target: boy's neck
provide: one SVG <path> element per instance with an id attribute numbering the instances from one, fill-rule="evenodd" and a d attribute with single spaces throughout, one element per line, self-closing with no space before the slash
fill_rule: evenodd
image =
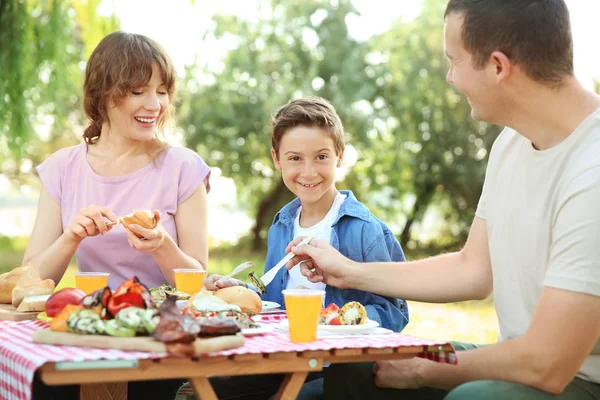
<path id="1" fill-rule="evenodd" d="M 328 191 L 315 203 L 305 203 L 301 201 L 302 209 L 299 220 L 299 225 L 304 228 L 307 228 L 313 226 L 325 218 L 325 217 L 331 208 L 338 192 L 333 184 Z"/>

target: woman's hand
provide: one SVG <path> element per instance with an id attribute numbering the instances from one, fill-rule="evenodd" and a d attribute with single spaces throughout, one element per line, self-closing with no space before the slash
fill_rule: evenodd
<path id="1" fill-rule="evenodd" d="M 145 253 L 151 253 L 160 247 L 164 242 L 165 238 L 168 234 L 160 221 L 161 217 L 161 212 L 156 209 L 152 211 L 156 219 L 157 223 L 153 229 L 148 229 L 136 224 L 130 224 L 129 229 L 125 228 L 125 233 L 127 237 L 130 247 L 134 248 L 139 251 Z M 136 233 L 142 237 L 141 239 L 133 233 Z"/>
<path id="2" fill-rule="evenodd" d="M 85 208 L 82 208 L 79 213 L 71 222 L 64 233 L 70 239 L 76 242 L 80 242 L 85 238 L 95 236 L 99 234 L 103 235 L 112 229 L 112 226 L 107 226 L 105 218 L 107 218 L 114 223 L 119 219 L 110 209 L 92 204 Z"/>
<path id="3" fill-rule="evenodd" d="M 207 290 L 215 291 L 224 288 L 234 286 L 243 286 L 247 287 L 247 284 L 237 279 L 233 278 L 229 278 L 221 280 L 224 275 L 214 274 L 209 275 L 204 281 L 204 285 Z"/>

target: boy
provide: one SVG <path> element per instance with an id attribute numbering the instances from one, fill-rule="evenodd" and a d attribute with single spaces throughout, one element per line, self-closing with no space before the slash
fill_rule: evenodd
<path id="1" fill-rule="evenodd" d="M 405 261 L 403 252 L 397 240 L 387 226 L 372 215 L 366 207 L 356 199 L 351 191 L 338 191 L 335 186 L 335 170 L 341 166 L 345 147 L 342 123 L 333 106 L 322 98 L 309 97 L 292 101 L 279 109 L 272 121 L 272 157 L 276 168 L 281 171 L 284 184 L 298 197 L 285 206 L 276 214 L 268 236 L 268 250 L 265 268 L 265 273 L 286 255 L 285 248 L 291 240 L 300 236 L 310 236 L 325 240 L 347 257 L 358 262 L 389 261 Z M 289 272 L 283 267 L 268 287 L 263 299 L 284 305 L 282 290 L 299 286 L 325 290 L 324 305 L 334 303 L 341 306 L 350 301 L 357 301 L 364 305 L 369 319 L 376 321 L 383 327 L 400 332 L 408 322 L 408 310 L 405 301 L 360 290 L 343 290 L 320 283 L 312 283 L 300 273 L 300 268 L 293 268 Z M 304 385 L 299 397 L 314 398 L 322 394 L 322 379 L 316 379 Z M 251 395 L 251 385 L 233 385 L 223 384 L 229 394 L 233 387 L 243 388 L 240 394 Z M 246 284 L 236 278 L 218 282 L 217 287 L 223 287 Z M 206 288 L 214 290 L 220 275 L 211 275 L 206 280 Z M 220 380 L 213 380 L 216 391 L 222 399 Z M 278 389 L 276 378 L 272 394 Z M 251 376 L 253 383 L 258 378 Z M 364 276 L 368 276 L 367 268 Z"/>

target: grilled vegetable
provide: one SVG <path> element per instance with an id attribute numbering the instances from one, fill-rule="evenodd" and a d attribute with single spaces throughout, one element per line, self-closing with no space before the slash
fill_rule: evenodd
<path id="1" fill-rule="evenodd" d="M 152 308 L 152 298 L 147 288 L 134 275 L 134 277 L 124 282 L 117 288 L 108 302 L 108 308 L 111 314 L 115 316 L 122 310 L 130 307 L 147 308 Z"/>
<path id="2" fill-rule="evenodd" d="M 144 316 L 147 310 L 137 307 L 129 307 L 119 311 L 114 319 L 122 326 L 131 329 L 135 330 L 135 332 L 143 334 L 147 332 L 146 328 L 143 322 Z"/>
<path id="3" fill-rule="evenodd" d="M 122 326 L 117 320 L 113 319 L 105 322 L 104 326 L 106 334 L 111 336 L 118 337 L 132 337 L 136 336 L 136 330 L 130 328 Z"/>
<path id="4" fill-rule="evenodd" d="M 67 323 L 68 318 L 70 314 L 77 310 L 80 310 L 84 308 L 82 305 L 77 305 L 69 304 L 64 307 L 60 313 L 53 318 L 50 324 L 50 330 L 58 332 L 68 332 Z"/>
<path id="5" fill-rule="evenodd" d="M 365 323 L 367 319 L 367 314 L 365 309 L 363 305 L 358 302 L 354 301 L 345 304 L 340 310 L 339 321 L 341 325 L 357 325 Z"/>
<path id="6" fill-rule="evenodd" d="M 103 319 L 111 319 L 113 315 L 109 312 L 108 308 L 108 304 L 111 297 L 112 293 L 109 287 L 105 287 L 105 288 L 97 290 L 81 299 L 80 304 L 86 308 L 91 310 L 95 312 Z"/>
<path id="7" fill-rule="evenodd" d="M 160 321 L 160 317 L 154 310 L 150 309 L 145 309 L 141 319 L 146 333 L 151 334 L 153 333 L 157 326 Z"/>
<path id="8" fill-rule="evenodd" d="M 53 293 L 48 299 L 45 304 L 45 311 L 49 318 L 53 318 L 59 314 L 65 307 L 67 305 L 71 304 L 75 305 L 80 303 L 81 299 L 85 297 L 85 292 L 79 289 L 73 288 L 65 288 Z"/>
<path id="9" fill-rule="evenodd" d="M 80 309 L 72 312 L 67 319 L 67 331 L 80 334 L 104 334 L 104 323 L 99 315 L 93 311 L 88 309 Z"/>

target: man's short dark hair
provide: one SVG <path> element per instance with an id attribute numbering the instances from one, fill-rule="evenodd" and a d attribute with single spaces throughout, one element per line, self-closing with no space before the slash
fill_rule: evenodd
<path id="1" fill-rule="evenodd" d="M 550 85 L 559 85 L 566 76 L 573 76 L 573 45 L 569 13 L 564 0 L 450 0 L 445 11 L 445 18 L 452 13 L 460 14 L 463 18 L 461 37 L 464 48 L 472 54 L 475 68 L 482 68 L 493 51 L 501 51 L 514 63 L 520 66 L 527 75 L 538 82 Z"/>

